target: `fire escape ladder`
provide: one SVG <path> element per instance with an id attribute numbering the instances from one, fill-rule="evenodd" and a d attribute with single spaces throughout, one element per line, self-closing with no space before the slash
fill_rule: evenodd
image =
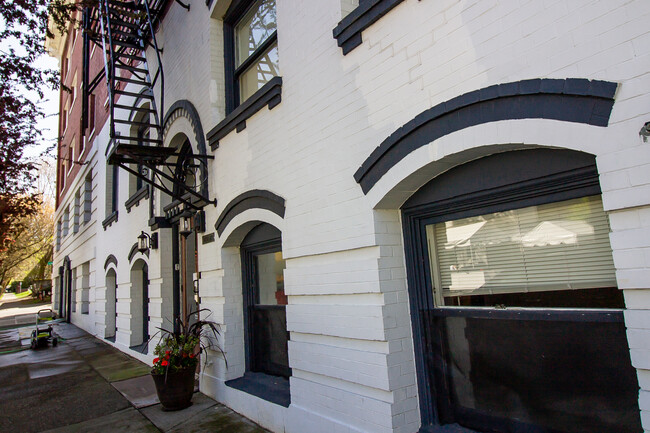
<path id="1" fill-rule="evenodd" d="M 85 76 L 84 92 L 87 96 L 102 78 L 106 77 L 110 118 L 110 142 L 106 151 L 108 164 L 117 165 L 146 183 L 164 192 L 191 209 L 199 209 L 207 204 L 217 202 L 206 198 L 207 186 L 202 175 L 201 181 L 192 185 L 187 185 L 185 173 L 176 167 L 182 165 L 183 169 L 207 173 L 206 161 L 214 157 L 206 155 L 181 155 L 178 149 L 163 147 L 162 132 L 164 113 L 164 75 L 161 56 L 162 51 L 158 46 L 155 35 L 155 29 L 165 7 L 168 2 L 159 0 L 99 0 L 97 6 L 86 11 L 84 19 L 87 34 L 86 40 L 101 44 L 104 56 L 104 70 L 91 81 Z M 147 47 L 156 57 L 156 68 L 150 68 L 146 53 Z M 86 41 L 85 58 L 88 50 Z"/>
<path id="2" fill-rule="evenodd" d="M 158 47 L 153 29 L 151 12 L 147 1 L 100 0 L 98 7 L 105 64 L 104 73 L 107 78 L 108 97 L 110 116 L 110 134 L 111 142 L 107 152 L 111 152 L 114 147 L 123 143 L 134 144 L 147 144 L 162 145 L 161 121 L 163 117 L 164 76 Z M 157 66 L 153 78 L 144 52 L 149 44 L 153 46 L 157 59 Z M 160 79 L 160 111 L 157 111 L 154 87 Z M 116 103 L 123 96 L 134 98 L 132 104 Z M 120 129 L 127 134 L 117 135 L 116 125 L 128 125 Z M 146 135 L 141 132 L 147 130 Z"/>

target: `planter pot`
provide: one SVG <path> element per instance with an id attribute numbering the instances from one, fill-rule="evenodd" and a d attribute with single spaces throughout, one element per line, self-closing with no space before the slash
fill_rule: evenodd
<path id="1" fill-rule="evenodd" d="M 164 410 L 171 411 L 183 409 L 191 405 L 191 401 L 194 390 L 195 368 L 187 368 L 176 372 L 169 372 L 166 374 L 152 374 L 153 379 L 156 387 L 158 397 L 162 405 Z"/>

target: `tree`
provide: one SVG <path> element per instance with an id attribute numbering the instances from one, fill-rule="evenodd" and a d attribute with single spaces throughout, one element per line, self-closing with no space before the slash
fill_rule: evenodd
<path id="1" fill-rule="evenodd" d="M 63 34 L 73 20 L 74 13 L 87 5 L 87 1 L 49 0 L 1 0 L 0 5 L 0 252 L 16 243 L 15 234 L 24 229 L 24 217 L 35 214 L 39 208 L 40 196 L 31 188 L 35 177 L 35 164 L 24 157 L 25 149 L 38 143 L 42 133 L 37 127 L 37 120 L 45 115 L 37 103 L 29 97 L 30 93 L 42 99 L 45 86 L 56 88 L 59 82 L 58 71 L 41 69 L 35 61 L 45 53 L 44 41 L 46 36 L 52 37 L 52 30 Z M 48 15 L 54 25 L 54 29 L 48 29 Z"/>
<path id="2" fill-rule="evenodd" d="M 35 192 L 38 196 L 40 201 L 35 210 L 28 215 L 12 219 L 12 228 L 11 237 L 7 238 L 4 250 L 0 251 L 0 294 L 13 279 L 22 280 L 33 271 L 32 279 L 44 279 L 49 269 L 47 262 L 51 259 L 54 228 L 54 197 L 53 184 L 55 176 L 54 167 L 54 161 L 43 159 L 40 164 L 35 185 Z"/>
<path id="3" fill-rule="evenodd" d="M 8 243 L 7 247 L 4 252 L 0 253 L 1 260 L 0 267 L 0 288 L 4 288 L 13 279 L 22 279 L 41 259 L 44 254 L 46 254 L 51 247 L 53 239 L 53 235 L 52 228 L 54 220 L 54 212 L 52 208 L 48 206 L 42 206 L 36 213 L 29 216 L 21 218 L 19 228 L 14 234 L 12 241 Z"/>

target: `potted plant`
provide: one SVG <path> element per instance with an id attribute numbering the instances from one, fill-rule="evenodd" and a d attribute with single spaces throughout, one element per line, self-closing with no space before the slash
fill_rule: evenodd
<path id="1" fill-rule="evenodd" d="M 205 309 L 189 315 L 185 321 L 178 319 L 173 331 L 160 328 L 161 336 L 154 350 L 156 357 L 153 361 L 151 373 L 155 384 L 158 397 L 164 410 L 170 411 L 183 409 L 191 405 L 192 396 L 194 391 L 195 374 L 199 360 L 199 354 L 203 353 L 207 354 L 206 348 L 210 348 L 218 351 L 223 355 L 222 349 L 214 343 L 212 337 L 216 340 L 219 334 L 219 325 L 213 321 L 205 320 L 198 320 L 190 324 L 190 317 L 203 311 L 210 311 Z"/>

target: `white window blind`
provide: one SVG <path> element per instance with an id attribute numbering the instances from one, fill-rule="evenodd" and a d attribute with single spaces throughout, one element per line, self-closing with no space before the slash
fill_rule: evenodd
<path id="1" fill-rule="evenodd" d="M 583 198 L 450 221 L 429 226 L 427 232 L 430 252 L 436 252 L 432 260 L 432 270 L 439 270 L 435 278 L 442 290 L 442 297 L 609 287 L 616 287 L 615 274 L 609 237 L 609 226 L 599 195 Z"/>

